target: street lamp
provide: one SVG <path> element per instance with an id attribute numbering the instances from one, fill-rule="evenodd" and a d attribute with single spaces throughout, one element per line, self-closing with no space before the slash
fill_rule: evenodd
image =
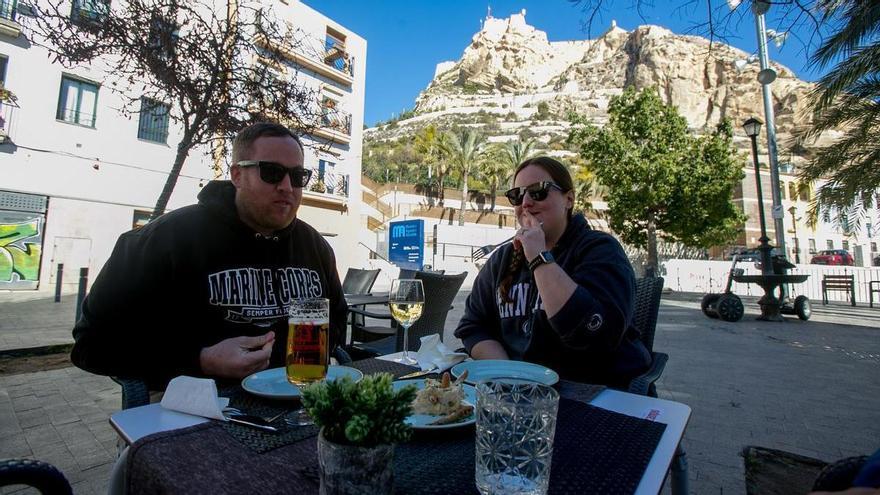
<path id="1" fill-rule="evenodd" d="M 751 139 L 757 194 L 758 205 L 761 233 L 759 250 L 761 251 L 762 271 L 762 275 L 768 275 L 773 273 L 770 254 L 772 248 L 769 244 L 769 239 L 766 232 L 766 223 L 763 204 L 762 188 L 761 184 L 758 157 L 757 140 L 762 124 L 761 120 L 751 117 L 743 123 L 743 127 L 747 136 Z"/>
<path id="2" fill-rule="evenodd" d="M 791 215 L 792 221 L 794 240 L 794 250 L 795 264 L 800 264 L 799 250 L 799 240 L 797 234 L 797 223 L 796 214 L 797 208 L 793 204 L 788 210 Z"/>

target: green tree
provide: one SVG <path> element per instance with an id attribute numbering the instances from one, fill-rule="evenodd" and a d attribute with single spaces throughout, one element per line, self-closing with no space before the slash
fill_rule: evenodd
<path id="1" fill-rule="evenodd" d="M 814 224 L 821 213 L 824 218 L 831 218 L 843 229 L 860 228 L 862 217 L 873 207 L 878 206 L 876 194 L 880 188 L 880 56 L 880 8 L 875 0 L 819 0 L 818 5 L 823 22 L 836 26 L 835 30 L 812 55 L 811 62 L 823 68 L 837 62 L 829 72 L 819 80 L 811 95 L 812 125 L 798 134 L 795 146 L 800 146 L 828 130 L 843 130 L 843 135 L 831 144 L 819 149 L 800 172 L 800 179 L 807 183 L 823 179 L 808 214 Z"/>
<path id="2" fill-rule="evenodd" d="M 732 144 L 732 128 L 726 121 L 709 135 L 697 137 L 690 134 L 685 120 L 674 107 L 665 105 L 654 87 L 638 92 L 630 86 L 622 95 L 613 98 L 609 107 L 609 123 L 603 128 L 593 127 L 585 118 L 575 116 L 570 141 L 580 145 L 580 151 L 599 181 L 607 188 L 608 217 L 610 226 L 628 243 L 648 250 L 648 269 L 657 274 L 658 262 L 656 241 L 658 237 L 696 247 L 708 247 L 726 242 L 735 237 L 745 218 L 731 201 L 734 189 L 742 179 L 741 160 Z"/>
<path id="3" fill-rule="evenodd" d="M 422 158 L 420 163 L 428 168 L 428 175 L 436 174 L 439 189 L 438 196 L 442 206 L 443 188 L 443 179 L 446 171 L 438 166 L 442 158 L 442 151 L 440 145 L 440 137 L 442 134 L 435 125 L 431 124 L 417 131 L 414 140 L 414 149 Z"/>
<path id="4" fill-rule="evenodd" d="M 481 174 L 490 189 L 491 201 L 490 211 L 494 212 L 497 192 L 499 188 L 510 180 L 510 176 L 519 164 L 536 155 L 533 148 L 535 143 L 534 139 L 519 140 L 515 139 L 510 141 L 493 145 L 488 152 L 490 159 L 482 166 Z"/>
<path id="5" fill-rule="evenodd" d="M 459 214 L 459 225 L 464 225 L 464 213 L 468 197 L 468 178 L 483 157 L 486 138 L 474 130 L 469 128 L 462 128 L 449 134 L 448 141 L 443 144 L 444 154 L 448 157 L 450 164 L 461 173 L 462 199 Z"/>

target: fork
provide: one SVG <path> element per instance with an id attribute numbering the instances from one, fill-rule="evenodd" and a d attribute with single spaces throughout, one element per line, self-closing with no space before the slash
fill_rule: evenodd
<path id="1" fill-rule="evenodd" d="M 268 423 L 271 423 L 291 412 L 290 410 L 283 410 L 283 411 L 275 415 L 268 417 L 260 417 Z M 228 407 L 223 410 L 224 413 L 240 414 L 238 415 L 245 414 L 241 410 L 233 407 Z"/>

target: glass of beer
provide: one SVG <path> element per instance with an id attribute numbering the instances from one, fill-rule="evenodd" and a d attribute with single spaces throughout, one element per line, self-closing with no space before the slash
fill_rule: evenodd
<path id="1" fill-rule="evenodd" d="M 394 361 L 409 365 L 417 364 L 416 360 L 408 356 L 408 329 L 421 317 L 425 300 L 423 285 L 421 280 L 413 279 L 401 279 L 392 281 L 389 297 L 389 305 L 392 316 L 402 328 L 403 334 L 403 357 Z"/>
<path id="2" fill-rule="evenodd" d="M 293 385 L 301 387 L 326 378 L 330 360 L 329 311 L 329 300 L 325 298 L 293 299 L 289 309 L 287 345 L 286 350 L 286 370 L 287 380 Z M 313 423 L 305 410 L 301 408 L 297 422 L 304 425 Z"/>

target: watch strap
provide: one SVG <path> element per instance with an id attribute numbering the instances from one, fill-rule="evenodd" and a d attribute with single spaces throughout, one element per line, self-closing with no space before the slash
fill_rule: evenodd
<path id="1" fill-rule="evenodd" d="M 547 264 L 555 262 L 555 259 L 550 251 L 543 251 L 536 256 L 529 262 L 528 267 L 530 271 L 534 271 L 538 267 L 544 264 Z"/>

